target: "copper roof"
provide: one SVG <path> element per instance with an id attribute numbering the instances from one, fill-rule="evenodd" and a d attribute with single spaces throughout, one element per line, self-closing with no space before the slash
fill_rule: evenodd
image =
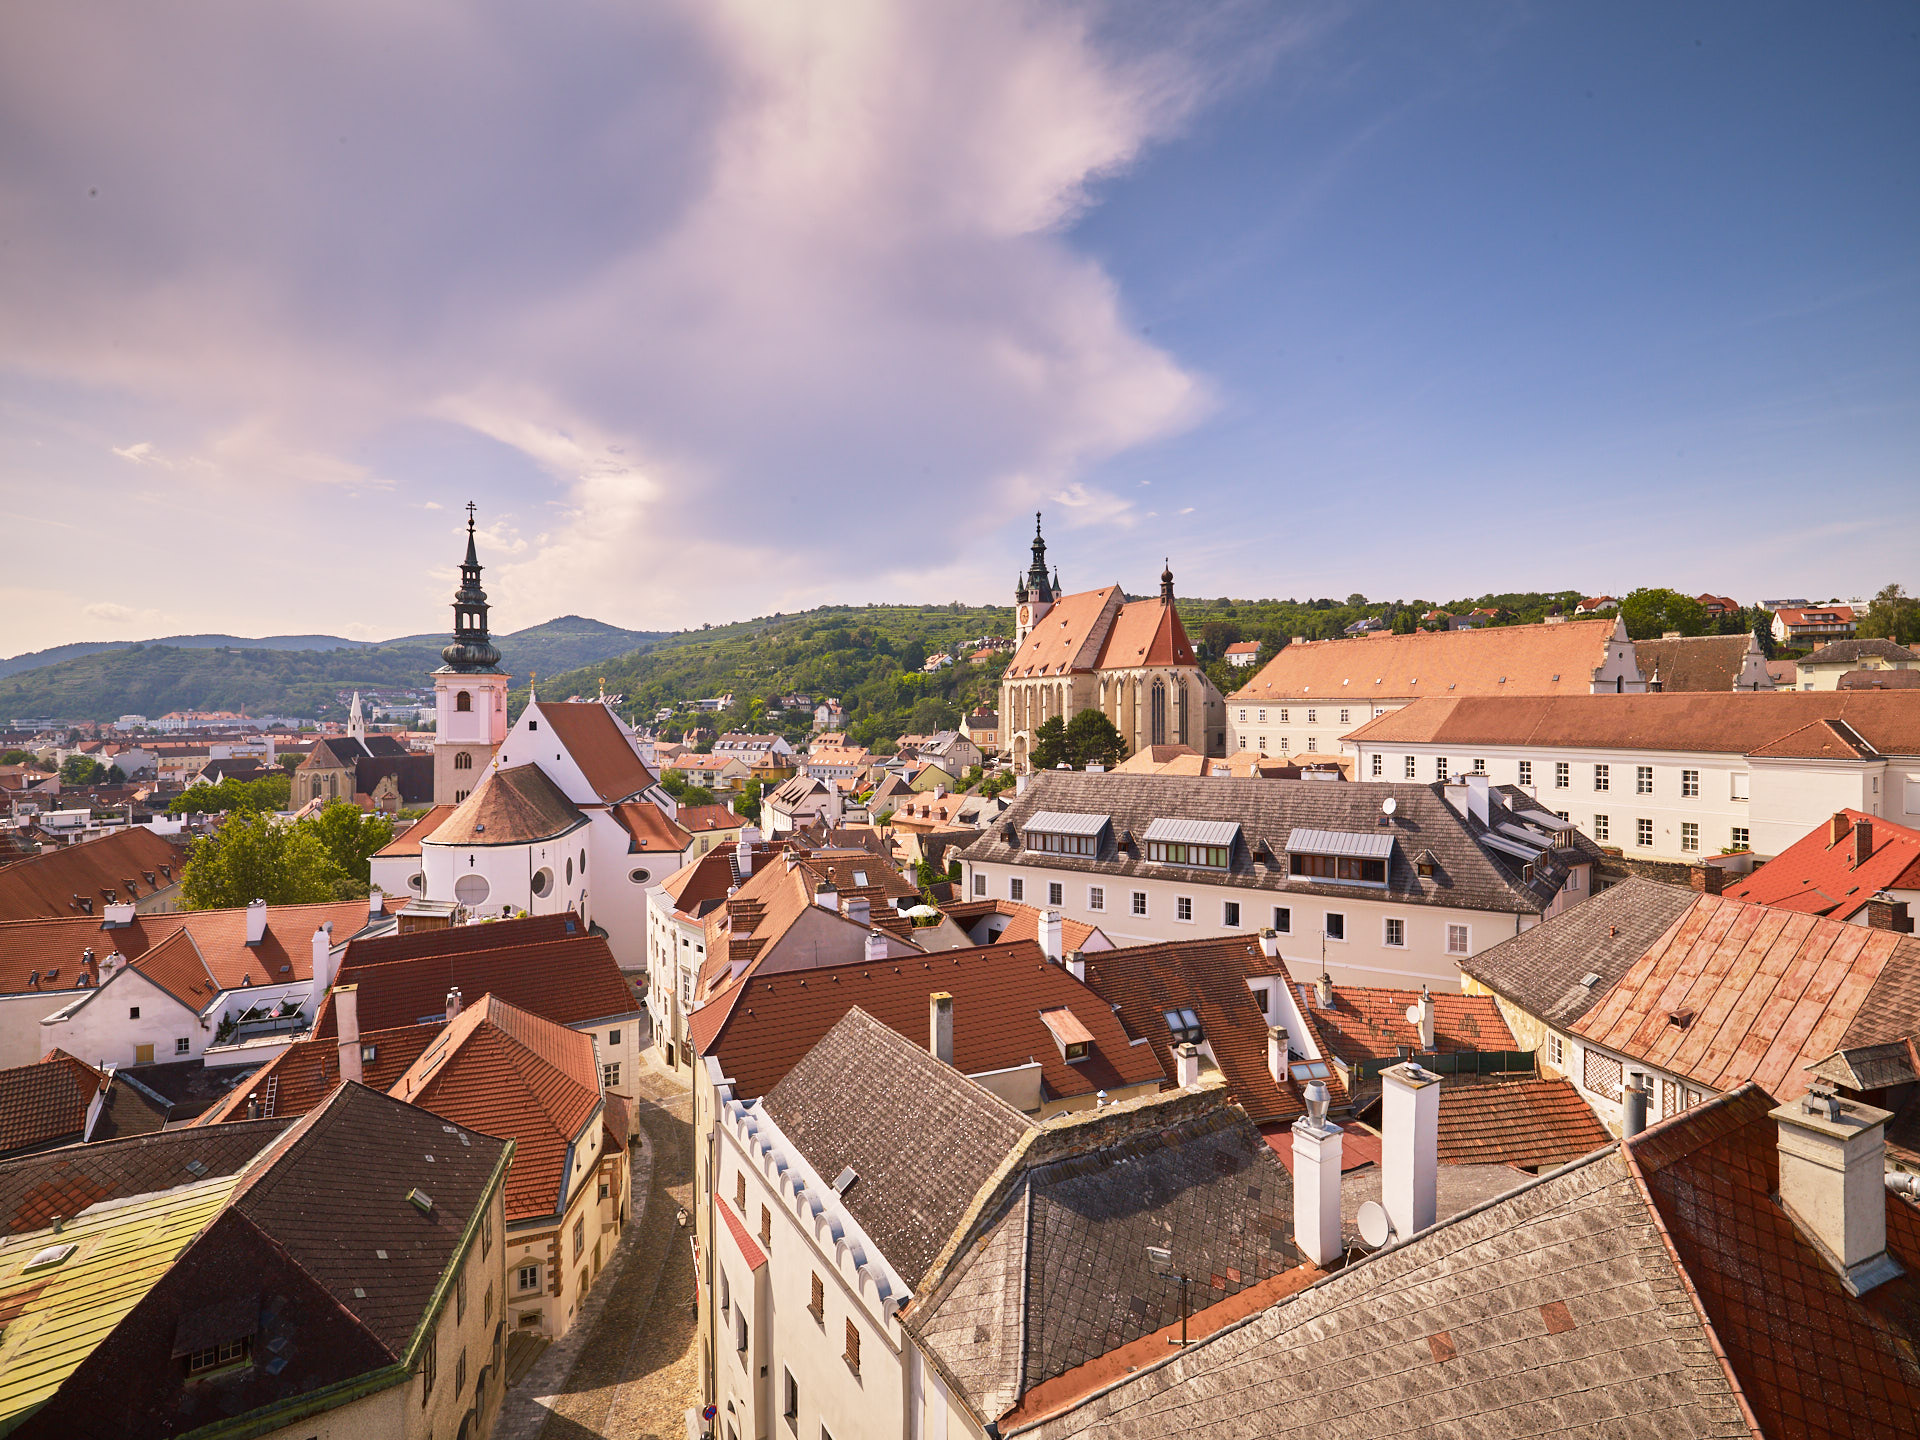
<path id="1" fill-rule="evenodd" d="M 576 702 L 539 702 L 528 707 L 543 719 L 577 765 L 600 800 L 609 804 L 635 797 L 656 781 L 636 753 L 619 721 L 605 705 L 597 701 Z"/>
<path id="2" fill-rule="evenodd" d="M 1364 706 L 1376 698 L 1422 697 L 1430 694 L 1488 696 L 1586 694 L 1615 634 L 1616 620 L 1597 620 L 1365 637 L 1289 644 L 1227 700 L 1241 704 L 1290 700 Z"/>
<path id="3" fill-rule="evenodd" d="M 1424 698 L 1359 727 L 1347 737 L 1375 748 L 1399 743 L 1515 745 L 1660 751 L 1679 750 L 1741 754 L 1755 753 L 1821 721 L 1839 721 L 1879 754 L 1920 755 L 1920 697 L 1901 692 L 1778 691 L 1717 694 L 1701 693 L 1540 697 Z M 1808 740 L 1809 747 L 1838 741 L 1830 732 L 1824 740 Z"/>

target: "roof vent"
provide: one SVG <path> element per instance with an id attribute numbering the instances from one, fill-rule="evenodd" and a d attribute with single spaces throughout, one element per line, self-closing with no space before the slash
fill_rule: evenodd
<path id="1" fill-rule="evenodd" d="M 185 1168 L 197 1178 L 203 1176 L 208 1173 L 208 1167 L 202 1160 L 192 1159 L 185 1163 Z"/>
<path id="2" fill-rule="evenodd" d="M 431 1197 L 416 1186 L 409 1191 L 406 1197 L 407 1201 L 418 1209 L 423 1215 L 431 1213 L 434 1203 Z"/>
<path id="3" fill-rule="evenodd" d="M 836 1195 L 844 1196 L 847 1191 L 859 1178 L 856 1172 L 851 1166 L 846 1166 L 836 1177 L 832 1183 L 832 1187 Z"/>
<path id="4" fill-rule="evenodd" d="M 1591 989 L 1599 984 L 1601 978 L 1599 974 L 1595 972 L 1590 972 L 1584 976 L 1580 982 L 1583 987 Z"/>
<path id="5" fill-rule="evenodd" d="M 78 1245 L 74 1242 L 50 1245 L 35 1253 L 20 1272 L 24 1275 L 55 1267 L 63 1263 L 77 1251 Z"/>

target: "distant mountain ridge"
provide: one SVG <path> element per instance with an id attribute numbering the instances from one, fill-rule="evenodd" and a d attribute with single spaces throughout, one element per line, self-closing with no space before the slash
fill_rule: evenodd
<path id="1" fill-rule="evenodd" d="M 339 690 L 425 689 L 448 635 L 436 632 L 371 643 L 321 635 L 274 637 L 184 636 L 130 644 L 82 643 L 0 661 L 0 718 L 50 717 L 67 720 L 104 720 L 129 712 L 155 716 L 183 709 L 227 709 L 315 718 L 336 708 Z M 586 617 L 570 615 L 495 638 L 504 668 L 518 677 L 533 671 L 546 674 L 592 665 L 650 647 L 664 633 L 631 631 Z"/>

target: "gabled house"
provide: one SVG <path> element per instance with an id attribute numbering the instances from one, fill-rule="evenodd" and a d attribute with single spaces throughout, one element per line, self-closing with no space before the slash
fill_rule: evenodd
<path id="1" fill-rule="evenodd" d="M 177 909 L 185 856 L 181 847 L 144 826 L 131 826 L 92 840 L 48 850 L 0 866 L 0 921 L 105 915 L 107 908 L 130 905 L 137 914 L 162 914 Z"/>
<path id="2" fill-rule="evenodd" d="M 1872 928 L 1912 933 L 1915 913 L 1920 911 L 1920 831 L 1854 809 L 1839 812 L 1759 869 L 1726 885 L 1724 892 L 1728 898 L 1814 914 Z"/>
<path id="3" fill-rule="evenodd" d="M 1775 610 L 1771 628 L 1777 642 L 1790 647 L 1819 647 L 1835 641 L 1851 639 L 1858 629 L 1855 613 L 1850 606 L 1836 604 L 1824 606 L 1786 606 Z"/>
<path id="4" fill-rule="evenodd" d="M 1836 640 L 1823 645 L 1796 662 L 1797 689 L 1806 690 L 1830 690 L 1842 688 L 1841 680 L 1861 672 L 1872 672 L 1878 678 L 1920 670 L 1920 656 L 1907 647 L 1882 638 Z"/>

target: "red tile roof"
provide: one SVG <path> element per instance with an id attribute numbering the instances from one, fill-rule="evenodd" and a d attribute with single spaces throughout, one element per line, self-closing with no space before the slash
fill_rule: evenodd
<path id="1" fill-rule="evenodd" d="M 1852 809 L 1839 812 L 1777 856 L 1724 892 L 1729 898 L 1849 921 L 1883 888 L 1920 889 L 1920 831 Z"/>
<path id="2" fill-rule="evenodd" d="M 371 965 L 429 955 L 441 955 L 511 947 L 562 939 L 580 933 L 585 929 L 576 913 L 570 911 L 402 933 L 389 933 L 352 939 L 342 960 L 345 965 Z"/>
<path id="3" fill-rule="evenodd" d="M 604 938 L 589 932 L 569 937 L 482 950 L 429 954 L 378 964 L 357 963 L 350 954 L 335 983 L 357 985 L 358 1022 L 363 1030 L 395 1028 L 436 1019 L 445 1013 L 447 993 L 457 986 L 469 1006 L 491 993 L 522 1009 L 565 1026 L 634 1014 L 639 1007 Z M 321 1038 L 337 1034 L 337 1016 L 331 994 L 315 1018 L 314 1035 Z"/>
<path id="4" fill-rule="evenodd" d="M 506 1212 L 509 1223 L 563 1212 L 567 1198 L 568 1150 L 600 1112 L 601 1094 L 592 1038 L 531 1014 L 490 995 L 475 1002 L 449 1023 L 389 1091 L 391 1095 L 482 1133 L 517 1142 L 506 1186 Z"/>
<path id="5" fill-rule="evenodd" d="M 1096 666 L 1104 633 L 1103 619 L 1110 609 L 1118 610 L 1122 601 L 1119 586 L 1110 586 L 1103 589 L 1063 596 L 1034 624 L 1009 663 L 1004 675 L 1010 679 L 1091 670 Z"/>
<path id="6" fill-rule="evenodd" d="M 1612 619 L 1390 635 L 1288 644 L 1228 700 L 1240 703 L 1292 699 L 1364 706 L 1376 697 L 1443 695 L 1500 697 L 1587 694 L 1594 672 L 1606 661 L 1617 623 Z"/>
<path id="7" fill-rule="evenodd" d="M 723 830 L 738 830 L 749 823 L 746 818 L 719 804 L 679 808 L 675 820 L 684 829 L 694 834 Z"/>
<path id="8" fill-rule="evenodd" d="M 429 838 L 432 843 L 444 845 L 514 845 L 552 839 L 588 824 L 585 816 L 538 764 L 528 763 L 490 772 Z"/>
<path id="9" fill-rule="evenodd" d="M 1046 1090 L 1052 1096 L 1080 1096 L 1157 1081 L 1166 1074 L 1149 1044 L 1134 1045 L 1105 1001 L 1058 965 L 1045 961 L 1036 945 L 1018 942 L 916 958 L 849 964 L 763 975 L 749 971 L 722 999 L 694 1012 L 691 1029 L 696 1050 L 717 1056 L 738 1097 L 749 1100 L 767 1092 L 855 1004 L 917 1045 L 927 1043 L 929 995 L 942 990 L 954 996 L 954 1065 L 970 1075 L 1039 1061 Z M 1096 1038 L 1087 1060 L 1069 1065 L 1039 1017 L 1042 1009 L 1069 1007 Z"/>
<path id="10" fill-rule="evenodd" d="M 1854 1299 L 1778 1202 L 1778 1123 L 1769 1116 L 1774 1102 L 1758 1086 L 1745 1086 L 1645 1131 L 1624 1147 L 1640 1171 L 1657 1213 L 1765 1436 L 1878 1437 L 1914 1433 L 1920 1409 L 1920 1376 L 1912 1361 L 1920 1326 L 1920 1211 L 1894 1195 L 1884 1195 L 1888 1248 L 1908 1272 Z"/>
<path id="11" fill-rule="evenodd" d="M 84 914 L 73 897 L 91 900 L 95 916 L 101 914 L 110 890 L 119 902 L 140 899 L 179 880 L 184 864 L 184 851 L 143 826 L 133 826 L 87 842 L 45 851 L 0 867 L 0 920 L 67 917 Z"/>
<path id="12" fill-rule="evenodd" d="M 736 1246 L 750 1270 L 759 1270 L 767 1263 L 765 1254 L 734 1210 L 733 1206 L 723 1197 L 715 1196 L 715 1203 L 725 1221 L 726 1227 Z"/>
<path id="13" fill-rule="evenodd" d="M 656 781 L 636 753 L 616 717 L 599 701 L 579 702 L 539 702 L 528 708 L 535 709 L 580 769 L 600 800 L 609 804 L 635 797 Z"/>
<path id="14" fill-rule="evenodd" d="M 652 803 L 643 802 L 624 802 L 613 807 L 611 812 L 616 820 L 629 835 L 629 854 L 668 853 L 678 855 L 688 849 L 693 841 L 691 835 Z"/>
<path id="15" fill-rule="evenodd" d="M 1807 1089 L 1805 1068 L 1831 1055 L 1843 1042 L 1868 1043 L 1849 1029 L 1866 1000 L 1899 946 L 1913 947 L 1903 955 L 1902 973 L 1911 972 L 1920 943 L 1896 934 L 1704 894 L 1689 907 L 1572 1029 L 1612 1052 L 1724 1091 L 1750 1080 L 1787 1100 Z M 1890 1024 L 1900 1023 L 1890 1004 L 1884 1006 Z"/>
<path id="16" fill-rule="evenodd" d="M 68 1053 L 57 1049 L 35 1064 L 0 1070 L 0 1156 L 77 1141 L 84 1129 L 87 1110 L 101 1083 L 101 1073 Z"/>
<path id="17" fill-rule="evenodd" d="M 1083 953 L 1088 985 L 1114 1007 L 1129 1039 L 1152 1051 L 1169 1079 L 1178 1074 L 1172 1036 L 1164 1012 L 1182 1008 L 1193 1009 L 1230 1092 L 1256 1123 L 1290 1120 L 1306 1113 L 1298 1080 L 1276 1085 L 1268 1068 L 1269 1020 L 1247 983 L 1250 973 L 1286 976 L 1285 960 L 1263 956 L 1256 941 L 1232 936 Z M 1335 1071 L 1325 1081 L 1337 1101 L 1345 1096 L 1345 1087 Z M 1307 1022 L 1323 1055 L 1329 1050 L 1313 1015 Z M 1295 1039 L 1292 1048 L 1304 1052 L 1305 1046 Z"/>
<path id="18" fill-rule="evenodd" d="M 375 854 L 381 857 L 407 857 L 421 855 L 421 841 L 435 833 L 453 814 L 457 807 L 450 805 L 435 805 Z"/>
<path id="19" fill-rule="evenodd" d="M 248 1120 L 250 1099 L 258 1101 L 260 1119 L 298 1117 L 323 1104 L 340 1082 L 337 1037 L 297 1040 L 266 1065 L 233 1087 L 226 1097 L 192 1123 L 199 1125 L 230 1124 Z M 444 1029 L 443 1023 L 361 1031 L 362 1082 L 382 1091 L 389 1089 Z M 375 1052 L 370 1060 L 363 1054 L 369 1046 Z"/>
<path id="20" fill-rule="evenodd" d="M 1564 1164 L 1612 1142 L 1613 1138 L 1571 1082 L 1563 1079 L 1532 1078 L 1442 1085 L 1439 1119 L 1439 1159 L 1446 1164 L 1504 1164 L 1531 1168 Z"/>
<path id="21" fill-rule="evenodd" d="M 1401 1046 L 1420 1051 L 1419 1029 L 1405 1018 L 1408 1008 L 1420 1002 L 1420 991 L 1358 986 L 1335 986 L 1333 1007 L 1321 1008 L 1314 999 L 1313 986 L 1303 983 L 1295 988 L 1303 1007 L 1311 1006 L 1312 1017 L 1335 1055 L 1350 1063 L 1398 1056 Z M 1491 995 L 1471 996 L 1453 992 L 1434 993 L 1436 1052 L 1513 1051 L 1520 1049 Z"/>
<path id="22" fill-rule="evenodd" d="M 332 924 L 332 942 L 337 946 L 368 926 L 368 901 L 357 900 L 296 906 L 268 906 L 265 936 L 257 946 L 247 946 L 247 910 L 240 908 L 138 917 L 134 926 L 103 933 L 109 944 L 93 944 L 99 958 L 135 929 L 150 938 L 147 946 L 132 966 L 195 1011 L 203 1010 L 218 991 L 311 979 L 312 935 L 321 925 Z M 386 900 L 389 913 L 405 905 L 404 896 Z"/>
<path id="23" fill-rule="evenodd" d="M 1141 666 L 1189 666 L 1196 663 L 1192 647 L 1173 604 L 1163 599 L 1156 598 L 1127 603 L 1122 606 L 1109 632 L 1098 661 L 1099 668 L 1121 668 Z"/>

